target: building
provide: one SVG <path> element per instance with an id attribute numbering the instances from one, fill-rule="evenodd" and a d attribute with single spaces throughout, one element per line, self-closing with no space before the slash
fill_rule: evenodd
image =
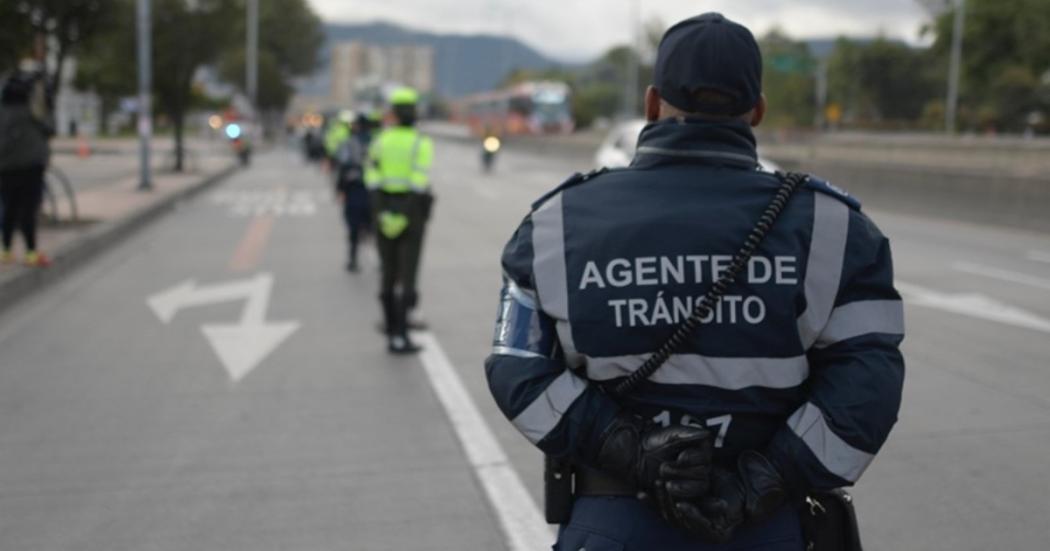
<path id="1" fill-rule="evenodd" d="M 379 46 L 355 41 L 335 44 L 332 49 L 330 67 L 330 100 L 334 106 L 351 106 L 361 101 L 360 91 L 367 88 L 374 88 L 377 83 L 395 83 L 411 86 L 425 95 L 434 89 L 434 52 L 433 47 L 414 45 Z"/>

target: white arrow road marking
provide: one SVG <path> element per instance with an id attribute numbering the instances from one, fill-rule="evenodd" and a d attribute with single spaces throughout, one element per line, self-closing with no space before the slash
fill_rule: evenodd
<path id="1" fill-rule="evenodd" d="M 895 286 L 906 299 L 906 303 L 933 308 L 949 312 L 1050 333 L 1050 321 L 1028 311 L 999 302 L 984 295 L 973 293 L 943 293 L 907 283 L 896 281 Z"/>
<path id="2" fill-rule="evenodd" d="M 965 262 L 956 262 L 952 264 L 952 268 L 958 271 L 1010 282 L 1023 284 L 1043 289 L 1050 290 L 1050 279 L 1046 279 L 1012 271 Z"/>
<path id="3" fill-rule="evenodd" d="M 148 305 L 164 324 L 170 323 L 179 311 L 186 308 L 239 300 L 245 301 L 239 322 L 228 324 L 204 324 L 201 329 L 232 381 L 237 382 L 249 373 L 302 325 L 297 321 L 275 322 L 265 320 L 275 278 L 269 273 L 261 273 L 251 278 L 218 284 L 199 286 L 192 279 L 184 281 L 169 289 L 153 295 L 147 299 Z"/>
<path id="4" fill-rule="evenodd" d="M 1030 260 L 1040 262 L 1050 263 L 1050 252 L 1040 251 L 1036 250 L 1032 250 L 1028 252 L 1027 257 Z"/>
<path id="5" fill-rule="evenodd" d="M 417 339 L 423 347 L 420 359 L 434 389 L 449 418 L 468 459 L 501 525 L 508 547 L 512 551 L 530 551 L 549 548 L 554 536 L 516 471 L 478 409 L 454 367 L 452 366 L 436 338 L 428 332 L 417 333 Z"/>

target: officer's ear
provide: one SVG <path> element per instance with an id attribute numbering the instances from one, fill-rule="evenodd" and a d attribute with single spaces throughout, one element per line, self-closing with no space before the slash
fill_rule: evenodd
<path id="1" fill-rule="evenodd" d="M 646 90 L 644 104 L 645 119 L 649 122 L 654 122 L 660 119 L 661 102 L 661 98 L 658 90 L 654 86 L 649 85 Z"/>
<path id="2" fill-rule="evenodd" d="M 759 99 L 751 113 L 750 124 L 753 128 L 759 126 L 764 118 L 767 107 L 767 101 L 765 95 L 761 94 Z"/>

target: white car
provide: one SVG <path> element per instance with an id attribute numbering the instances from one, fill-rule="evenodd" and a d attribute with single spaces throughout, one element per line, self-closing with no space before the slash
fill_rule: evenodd
<path id="1" fill-rule="evenodd" d="M 649 123 L 643 119 L 631 119 L 615 125 L 595 154 L 594 161 L 596 167 L 618 168 L 628 166 L 634 157 L 640 132 Z M 778 165 L 760 156 L 759 161 L 760 169 L 767 172 L 774 172 L 780 169 Z"/>

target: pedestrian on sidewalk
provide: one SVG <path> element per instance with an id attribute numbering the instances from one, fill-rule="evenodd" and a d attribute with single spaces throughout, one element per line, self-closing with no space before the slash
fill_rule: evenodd
<path id="1" fill-rule="evenodd" d="M 0 258 L 4 263 L 14 262 L 12 247 L 15 228 L 20 229 L 26 246 L 25 263 L 30 266 L 45 267 L 50 263 L 47 257 L 37 250 L 36 224 L 44 192 L 44 174 L 50 157 L 49 138 L 55 133 L 46 99 L 46 86 L 40 72 L 20 69 L 8 79 L 0 93 L 0 200 L 3 204 L 2 243 L 3 249 Z"/>
<path id="2" fill-rule="evenodd" d="M 382 268 L 382 283 L 380 296 L 388 339 L 388 350 L 392 353 L 414 353 L 420 349 L 409 339 L 409 313 L 418 304 L 417 278 L 425 227 L 430 215 L 433 199 L 429 178 L 429 172 L 433 154 L 432 140 L 416 129 L 418 93 L 410 88 L 400 88 L 392 93 L 390 101 L 396 121 L 394 125 L 381 131 L 371 142 L 364 181 L 371 192 L 371 204 L 378 232 L 377 242 Z"/>

